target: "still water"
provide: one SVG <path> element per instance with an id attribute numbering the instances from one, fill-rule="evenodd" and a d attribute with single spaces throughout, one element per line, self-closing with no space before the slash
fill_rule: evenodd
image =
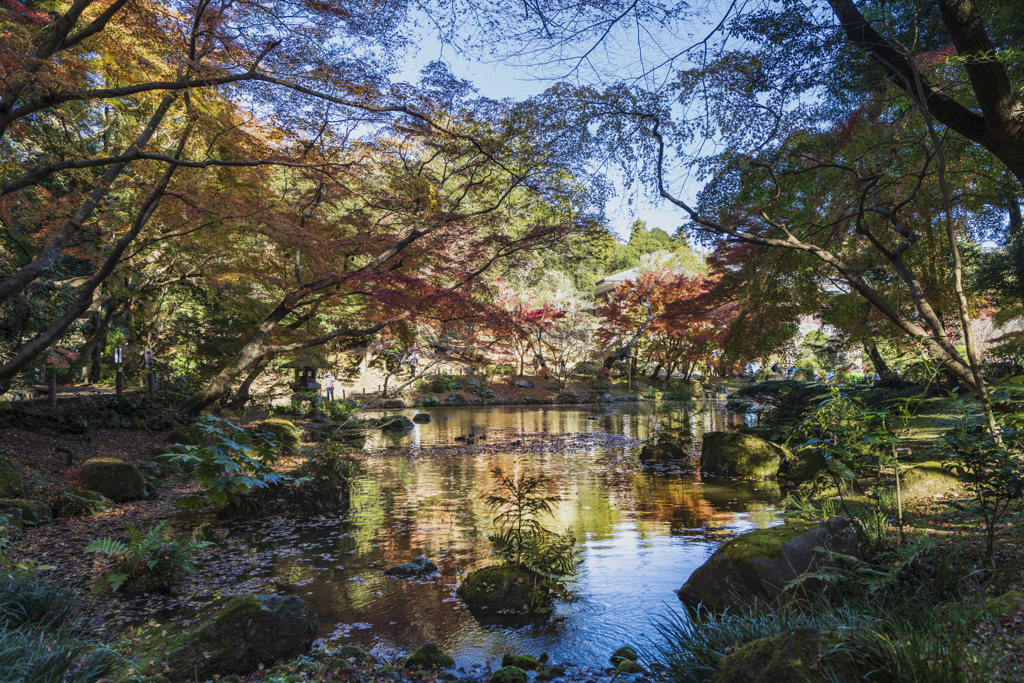
<path id="1" fill-rule="evenodd" d="M 726 415 L 713 401 L 695 408 L 678 407 L 656 415 L 646 404 L 574 407 L 474 407 L 407 410 L 404 415 L 427 412 L 434 420 L 399 435 L 380 435 L 368 444 L 364 470 L 353 483 L 352 509 L 344 515 L 313 518 L 283 527 L 243 526 L 231 533 L 252 552 L 266 557 L 259 573 L 279 592 L 301 595 L 317 608 L 323 638 L 335 644 L 354 643 L 386 656 L 434 641 L 463 665 L 493 661 L 506 652 L 550 655 L 553 661 L 584 665 L 602 664 L 616 647 L 654 636 L 653 621 L 679 606 L 675 592 L 724 539 L 749 529 L 778 524 L 777 490 L 704 480 L 687 466 L 646 470 L 637 459 L 640 444 L 655 428 L 679 428 L 694 435 L 697 449 L 704 430 L 723 429 L 743 417 Z M 494 466 L 510 471 L 528 470 L 548 475 L 560 500 L 546 527 L 574 532 L 584 562 L 571 584 L 576 601 L 557 605 L 549 620 L 523 623 L 477 619 L 461 605 L 454 592 L 463 574 L 494 562 L 487 539 L 493 515 L 481 497 L 494 487 Z M 384 569 L 422 554 L 440 564 L 440 574 L 422 581 L 383 577 Z M 469 446 L 454 439 L 472 431 L 487 437 Z"/>

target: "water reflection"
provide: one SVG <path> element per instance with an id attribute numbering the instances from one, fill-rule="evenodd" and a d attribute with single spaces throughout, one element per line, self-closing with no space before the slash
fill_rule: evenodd
<path id="1" fill-rule="evenodd" d="M 374 436 L 363 472 L 354 483 L 352 512 L 343 517 L 308 520 L 294 525 L 286 548 L 260 528 L 248 537 L 254 551 L 274 550 L 268 571 L 285 591 L 301 595 L 317 606 L 323 636 L 338 643 L 351 642 L 382 652 L 406 651 L 426 641 L 435 641 L 463 664 L 496 660 L 505 652 L 549 653 L 554 661 L 600 665 L 615 647 L 651 633 L 651 619 L 679 603 L 674 593 L 724 538 L 741 531 L 778 522 L 772 490 L 705 481 L 687 469 L 645 470 L 636 459 L 638 444 L 657 428 L 686 431 L 699 447 L 701 433 L 737 420 L 710 403 L 695 409 L 676 408 L 662 414 L 634 404 L 587 408 L 545 407 L 492 407 L 401 411 L 408 415 L 427 411 L 435 419 L 404 434 Z M 492 516 L 481 496 L 494 485 L 493 468 L 539 470 L 552 478 L 551 491 L 562 497 L 549 526 L 574 530 L 585 561 L 573 584 L 578 601 L 560 605 L 550 621 L 515 625 L 498 621 L 482 623 L 464 610 L 453 594 L 462 574 L 492 562 L 487 541 Z M 439 576 L 422 582 L 385 578 L 382 570 L 420 554 L 440 564 Z M 458 445 L 454 438 L 482 430 L 488 438 L 474 445 Z"/>

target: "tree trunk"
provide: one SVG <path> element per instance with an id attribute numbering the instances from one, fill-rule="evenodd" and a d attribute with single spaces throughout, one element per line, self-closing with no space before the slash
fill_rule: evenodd
<path id="1" fill-rule="evenodd" d="M 1018 198 L 1013 197 L 1008 204 L 1008 227 L 1007 250 L 1012 262 L 1017 281 L 1018 293 L 1024 304 L 1024 219 L 1022 219 L 1021 208 Z"/>
<path id="2" fill-rule="evenodd" d="M 269 364 L 269 358 L 263 357 L 258 360 L 253 368 L 245 378 L 237 391 L 235 396 L 228 406 L 233 409 L 242 409 L 250 399 L 250 392 L 251 386 L 254 382 L 265 370 Z"/>
<path id="3" fill-rule="evenodd" d="M 648 377 L 648 381 L 653 384 L 657 379 L 659 377 L 660 373 L 664 366 L 662 363 L 658 363 L 654 369 Z"/>
<path id="4" fill-rule="evenodd" d="M 876 344 L 864 342 L 864 348 L 876 372 L 880 378 L 887 379 L 893 374 L 891 369 L 879 352 Z"/>

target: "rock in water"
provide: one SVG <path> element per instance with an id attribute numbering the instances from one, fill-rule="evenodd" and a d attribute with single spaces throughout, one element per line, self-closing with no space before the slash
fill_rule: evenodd
<path id="1" fill-rule="evenodd" d="M 814 550 L 819 547 L 843 554 L 859 556 L 860 551 L 854 522 L 844 517 L 834 517 L 823 523 L 811 522 L 792 522 L 776 527 L 752 531 L 727 541 L 694 573 L 678 592 L 679 599 L 692 608 L 700 604 L 713 610 L 729 609 L 734 611 L 748 609 L 757 601 L 770 602 L 793 598 L 784 588 L 800 574 L 818 570 L 830 562 L 828 555 Z M 826 589 L 822 582 L 811 580 L 803 583 L 801 589 L 810 593 Z"/>
<path id="2" fill-rule="evenodd" d="M 425 557 L 419 556 L 408 562 L 389 568 L 383 572 L 385 576 L 400 578 L 406 578 L 427 576 L 436 573 L 439 569 L 438 565 Z"/>
<path id="3" fill-rule="evenodd" d="M 139 500 L 144 497 L 146 488 L 146 481 L 140 470 L 131 464 L 115 458 L 93 458 L 86 461 L 81 468 L 81 476 L 88 489 L 95 491 L 117 503 Z"/>
<path id="4" fill-rule="evenodd" d="M 470 572 L 457 589 L 457 594 L 468 605 L 471 610 L 480 614 L 510 613 L 527 614 L 548 606 L 551 601 L 550 591 L 540 583 L 537 575 L 524 567 L 513 565 L 497 565 Z"/>
<path id="5" fill-rule="evenodd" d="M 216 675 L 245 674 L 281 659 L 288 659 L 308 652 L 314 640 L 318 624 L 316 614 L 308 603 L 296 596 L 249 595 L 233 597 L 196 629 L 173 640 L 168 645 L 166 659 L 169 670 L 166 674 L 173 681 L 205 680 Z"/>
<path id="6" fill-rule="evenodd" d="M 417 424 L 424 424 L 432 422 L 432 416 L 428 414 L 422 413 L 418 413 L 413 416 L 412 421 Z"/>
<path id="7" fill-rule="evenodd" d="M 413 652 L 407 659 L 405 663 L 405 668 L 411 670 L 427 670 L 437 668 L 450 668 L 455 666 L 454 659 L 439 648 L 433 642 L 428 642 Z"/>
<path id="8" fill-rule="evenodd" d="M 701 458 L 701 469 L 704 474 L 763 480 L 774 478 L 778 475 L 780 466 L 789 456 L 789 452 L 782 447 L 754 436 L 737 432 L 708 432 L 703 435 Z"/>

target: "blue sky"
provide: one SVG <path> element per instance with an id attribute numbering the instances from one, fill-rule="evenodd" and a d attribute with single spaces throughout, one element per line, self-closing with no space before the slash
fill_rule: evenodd
<path id="1" fill-rule="evenodd" d="M 403 70 L 395 76 L 396 81 L 416 82 L 421 68 L 436 59 L 448 64 L 454 76 L 470 81 L 482 95 L 494 99 L 512 98 L 523 99 L 540 93 L 556 81 L 552 79 L 541 80 L 515 67 L 499 63 L 474 60 L 443 44 L 434 37 L 424 33 L 417 51 L 409 55 Z M 607 204 L 606 211 L 610 226 L 620 238 L 628 239 L 632 223 L 637 219 L 645 220 L 649 228 L 659 227 L 672 235 L 685 218 L 683 212 L 640 188 L 625 190 L 620 187 Z M 686 199 L 691 199 L 700 186 L 688 184 L 682 193 Z"/>

